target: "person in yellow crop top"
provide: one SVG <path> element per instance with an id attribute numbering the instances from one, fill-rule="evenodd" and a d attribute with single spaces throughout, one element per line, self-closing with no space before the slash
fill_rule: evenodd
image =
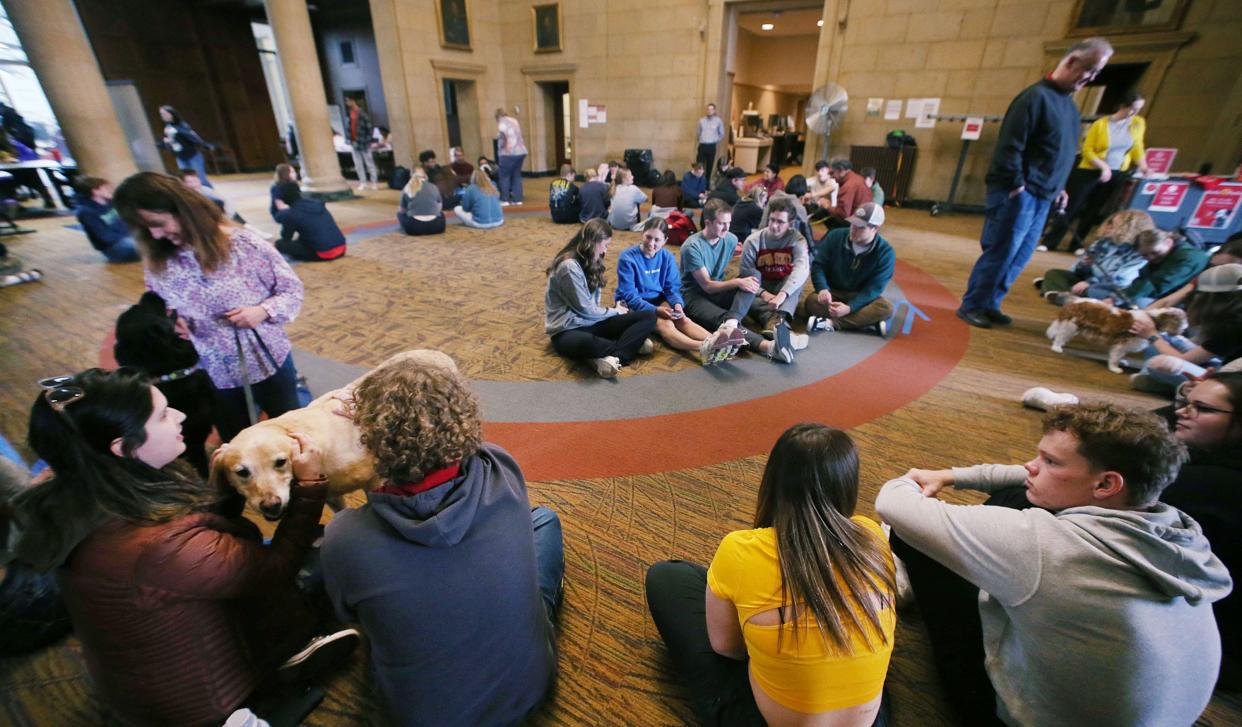
<path id="1" fill-rule="evenodd" d="M 1145 97 L 1131 90 L 1122 96 L 1118 108 L 1113 114 L 1095 120 L 1089 128 L 1081 148 L 1081 162 L 1071 173 L 1066 185 L 1069 201 L 1063 213 L 1053 218 L 1041 246 L 1045 250 L 1056 250 L 1067 231 L 1076 223 L 1076 229 L 1069 246 L 1071 252 L 1080 247 L 1090 230 L 1112 213 L 1114 202 L 1135 168 L 1142 176 L 1147 174 L 1144 139 L 1146 127 L 1145 119 L 1138 115 L 1145 105 Z"/>
<path id="2" fill-rule="evenodd" d="M 759 490 L 753 529 L 729 532 L 719 547 L 709 569 L 683 561 L 656 562 L 645 575 L 649 610 L 677 671 L 688 682 L 696 711 L 703 725 L 759 725 L 811 727 L 863 727 L 886 724 L 886 709 L 882 709 L 883 687 L 893 647 L 896 621 L 894 561 L 885 536 L 876 521 L 854 514 L 858 492 L 858 452 L 847 433 L 818 424 L 804 423 L 788 428 L 772 448 Z"/>

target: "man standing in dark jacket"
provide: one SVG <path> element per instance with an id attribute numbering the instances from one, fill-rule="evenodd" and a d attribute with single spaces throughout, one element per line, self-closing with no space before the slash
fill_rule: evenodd
<path id="1" fill-rule="evenodd" d="M 1090 38 L 1073 45 L 1048 76 L 1021 92 L 1011 103 L 1004 118 L 986 179 L 986 214 L 981 240 L 982 253 L 973 267 L 957 316 L 971 325 L 983 328 L 1012 322 L 1000 309 L 1001 302 L 1032 256 L 1052 204 L 1064 209 L 1067 199 L 1064 186 L 1074 162 L 1079 136 L 1080 115 L 1071 96 L 1090 82 L 1104 68 L 1114 50 L 1103 38 Z"/>
<path id="2" fill-rule="evenodd" d="M 103 254 L 112 263 L 133 262 L 139 260 L 139 254 L 134 240 L 128 227 L 111 204 L 113 187 L 106 179 L 88 176 L 79 179 L 75 185 L 76 197 L 76 217 L 86 233 L 92 246 Z"/>

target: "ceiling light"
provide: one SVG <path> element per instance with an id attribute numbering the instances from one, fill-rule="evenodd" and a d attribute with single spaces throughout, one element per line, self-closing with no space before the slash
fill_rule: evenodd
<path id="1" fill-rule="evenodd" d="M 823 27 L 823 23 L 824 24 L 822 19 L 821 19 L 817 21 L 817 27 Z"/>
<path id="2" fill-rule="evenodd" d="M 765 31 L 769 31 L 774 29 L 774 23 L 763 23 L 760 28 Z"/>

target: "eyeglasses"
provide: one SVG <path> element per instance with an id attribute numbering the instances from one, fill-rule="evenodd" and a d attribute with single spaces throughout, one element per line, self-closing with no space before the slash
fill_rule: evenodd
<path id="1" fill-rule="evenodd" d="M 41 379 L 38 383 L 44 390 L 43 397 L 55 411 L 62 412 L 68 405 L 84 398 L 86 393 L 82 387 L 67 385 L 75 379 L 71 374 Z"/>
<path id="2" fill-rule="evenodd" d="M 1210 406 L 1180 396 L 1174 398 L 1174 404 L 1175 410 L 1186 409 L 1191 415 L 1196 417 L 1200 414 L 1233 414 L 1235 410 L 1229 409 L 1222 409 Z"/>

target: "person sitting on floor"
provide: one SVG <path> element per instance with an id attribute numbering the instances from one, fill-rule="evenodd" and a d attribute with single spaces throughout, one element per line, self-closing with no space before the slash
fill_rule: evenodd
<path id="1" fill-rule="evenodd" d="M 676 670 L 689 685 L 693 707 L 703 725 L 827 725 L 860 727 L 888 724 L 882 694 L 896 635 L 894 559 L 879 523 L 855 512 L 859 486 L 859 454 L 847 433 L 817 423 L 799 423 L 786 430 L 771 449 L 758 491 L 754 529 L 734 531 L 724 537 L 708 569 L 683 561 L 657 562 L 648 569 L 645 581 L 649 610 Z"/>
<path id="2" fill-rule="evenodd" d="M 731 208 L 735 207 L 740 200 L 740 195 L 745 182 L 746 173 L 738 167 L 731 167 L 721 173 L 721 180 L 709 195 L 709 199 L 720 199 Z"/>
<path id="3" fill-rule="evenodd" d="M 711 334 L 685 315 L 679 273 L 675 257 L 665 248 L 669 228 L 665 219 L 653 216 L 643 224 L 641 242 L 625 250 L 618 258 L 616 300 L 630 310 L 638 312 L 650 311 L 656 313 L 656 330 L 668 345 L 676 350 L 697 352 L 703 365 L 714 364 L 732 357 L 738 348 L 717 341 L 715 348 L 708 340 Z"/>
<path id="4" fill-rule="evenodd" d="M 887 323 L 893 313 L 893 305 L 882 295 L 894 274 L 896 257 L 893 248 L 878 232 L 885 221 L 885 213 L 881 205 L 871 202 L 858 207 L 849 219 L 850 228 L 830 230 L 816 246 L 811 268 L 811 277 L 815 292 L 804 304 L 808 315 L 807 332 L 864 329 L 872 328 L 883 337 L 887 334 Z"/>
<path id="5" fill-rule="evenodd" d="M 1220 665 L 1221 645 L 1211 606 L 1231 591 L 1231 578 L 1196 522 L 1158 499 L 1186 460 L 1186 449 L 1155 414 L 1105 403 L 1058 406 L 1045 416 L 1037 456 L 1025 465 L 990 465 L 934 471 L 916 469 L 884 485 L 876 502 L 876 511 L 892 528 L 892 551 L 903 562 L 930 637 L 936 669 L 961 722 L 969 725 L 1192 724 L 1209 703 Z M 941 489 L 949 485 L 992 493 L 985 505 L 952 505 L 935 498 Z"/>
<path id="6" fill-rule="evenodd" d="M 1176 241 L 1171 234 L 1161 230 L 1148 230 L 1139 234 L 1136 239 L 1136 245 L 1140 254 L 1146 261 L 1146 265 L 1141 269 L 1133 282 L 1121 290 L 1115 299 L 1141 308 L 1149 305 L 1155 300 L 1173 292 L 1190 281 L 1207 267 L 1209 255 L 1187 241 Z"/>
<path id="7" fill-rule="evenodd" d="M 766 216 L 768 199 L 766 189 L 761 186 L 753 186 L 742 194 L 737 204 L 733 205 L 733 217 L 730 226 L 730 231 L 734 233 L 740 241 L 745 241 L 754 230 L 759 229 Z"/>
<path id="8" fill-rule="evenodd" d="M 634 184 L 633 175 L 630 169 L 619 169 L 614 175 L 614 182 L 611 192 L 611 204 L 608 219 L 609 224 L 616 230 L 635 231 L 641 230 L 641 204 L 648 199 L 645 193 Z"/>
<path id="9" fill-rule="evenodd" d="M 1123 289 L 1131 285 L 1147 262 L 1134 244 L 1141 232 L 1157 229 L 1149 213 L 1139 210 L 1122 210 L 1111 215 L 1096 230 L 1096 238 L 1087 244 L 1087 251 L 1071 270 L 1051 269 L 1034 282 L 1048 302 L 1062 305 L 1073 296 L 1085 297 L 1100 300 L 1113 297 L 1118 289 Z"/>
<path id="10" fill-rule="evenodd" d="M 225 197 L 213 188 L 203 185 L 197 171 L 191 168 L 179 168 L 178 176 L 186 186 L 202 194 L 220 207 L 226 217 L 240 224 L 245 225 L 246 221 L 237 211 L 234 205 Z"/>
<path id="11" fill-rule="evenodd" d="M 243 499 L 205 484 L 190 465 L 176 460 L 186 446 L 179 436 L 184 415 L 168 406 L 164 395 L 139 372 L 123 368 L 109 373 L 98 369 L 43 380 L 30 414 L 29 441 L 38 456 L 46 461 L 55 475 L 18 495 L 13 506 L 22 531 L 16 554 L 39 570 L 55 569 L 97 694 L 121 723 L 138 725 L 221 724 L 239 707 L 256 705 L 280 678 L 309 677 L 341 663 L 358 642 L 358 631 L 348 629 L 314 639 L 320 619 L 294 580 L 317 535 L 327 487 L 319 448 L 301 433 L 292 436 L 290 505 L 268 546 L 258 528 L 242 515 Z"/>
<path id="12" fill-rule="evenodd" d="M 794 227 L 810 242 L 813 238 L 811 231 L 808 211 L 802 202 L 802 198 L 807 194 L 807 185 L 805 177 L 799 174 L 791 177 L 784 189 L 772 194 L 768 199 L 768 205 L 764 207 L 763 215 L 760 222 L 759 227 L 767 227 L 768 208 L 775 199 L 788 199 L 794 206 L 795 212 Z"/>
<path id="13" fill-rule="evenodd" d="M 858 206 L 873 201 L 869 186 L 859 174 L 853 171 L 849 159 L 837 158 L 830 162 L 829 167 L 831 175 L 838 186 L 836 202 L 828 205 L 824 210 L 827 214 L 825 223 L 830 229 L 850 226 L 848 220 Z"/>
<path id="14" fill-rule="evenodd" d="M 586 182 L 580 190 L 581 208 L 579 221 L 584 223 L 594 219 L 607 220 L 610 201 L 608 185 L 601 181 L 599 171 L 593 168 L 587 168 L 585 175 Z"/>
<path id="15" fill-rule="evenodd" d="M 650 215 L 654 217 L 667 217 L 670 212 L 681 209 L 684 205 L 682 188 L 672 170 L 667 170 L 661 175 L 659 183 L 652 190 L 651 198 L 652 204 Z"/>
<path id="16" fill-rule="evenodd" d="M 870 189 L 872 196 L 872 201 L 881 206 L 883 206 L 885 199 L 884 191 L 878 182 L 878 171 L 873 167 L 863 167 L 859 173 L 863 179 L 865 185 Z"/>
<path id="17" fill-rule="evenodd" d="M 549 195 L 549 207 L 552 221 L 559 224 L 579 224 L 582 204 L 578 187 L 574 183 L 576 174 L 572 166 L 568 164 L 563 164 L 560 169 L 560 176 L 551 183 Z"/>
<path id="18" fill-rule="evenodd" d="M 657 319 L 654 311 L 631 311 L 621 302 L 611 309 L 600 306 L 605 270 L 604 257 L 612 240 L 613 230 L 605 220 L 594 219 L 587 222 L 557 254 L 546 271 L 548 279 L 545 295 L 545 329 L 556 352 L 566 358 L 591 362 L 600 378 L 614 378 L 622 366 L 631 362 L 640 354 L 646 355 L 653 352 L 655 345 L 647 338 L 655 328 Z"/>
<path id="19" fill-rule="evenodd" d="M 483 168 L 479 168 L 473 173 L 471 184 L 462 192 L 459 204 L 453 208 L 454 213 L 466 226 L 481 229 L 489 229 L 501 226 L 505 222 L 500 203 L 499 192 Z"/>
<path id="20" fill-rule="evenodd" d="M 365 506 L 343 510 L 327 525 L 322 548 L 322 566 L 327 592 L 341 620 L 359 623 L 369 638 L 372 680 L 394 725 L 518 725 L 538 706 L 553 683 L 556 670 L 555 628 L 552 623 L 560 604 L 564 564 L 561 526 L 556 513 L 545 507 L 531 507 L 522 470 L 508 451 L 483 441 L 480 403 L 455 371 L 411 359 L 381 366 L 356 386 L 342 412 L 355 421 L 361 444 L 373 458 L 383 485 L 367 494 Z"/>
<path id="21" fill-rule="evenodd" d="M 474 166 L 467 162 L 463 148 L 459 146 L 450 147 L 450 163 L 449 167 L 455 177 L 455 186 L 459 189 L 468 185 L 474 170 Z"/>
<path id="22" fill-rule="evenodd" d="M 83 228 L 92 247 L 101 252 L 109 262 L 117 263 L 134 262 L 140 259 L 138 249 L 129 227 L 114 208 L 111 202 L 114 190 L 112 184 L 106 180 L 98 177 L 85 176 L 78 179 L 75 185 L 76 218 Z"/>
<path id="23" fill-rule="evenodd" d="M 289 183 L 299 184 L 299 175 L 296 167 L 287 163 L 281 163 L 276 166 L 272 185 L 269 188 L 269 213 L 274 214 L 276 209 L 274 204 L 282 184 Z"/>
<path id="24" fill-rule="evenodd" d="M 739 240 L 729 231 L 733 209 L 721 199 L 709 199 L 703 209 L 703 229 L 688 238 L 681 247 L 681 283 L 686 315 L 694 322 L 712 332 L 711 348 L 745 345 L 777 362 L 792 363 L 794 359 L 793 345 L 782 347 L 758 334 L 739 325 L 752 306 L 757 293 L 762 290 L 758 274 L 725 278 Z"/>
<path id="25" fill-rule="evenodd" d="M 1194 338 L 1160 335 L 1150 316 L 1143 311 L 1133 311 L 1134 319 L 1130 332 L 1147 340 L 1152 357 L 1147 360 L 1141 372 L 1131 376 L 1131 385 L 1136 389 L 1156 393 L 1170 393 L 1186 380 L 1203 376 L 1208 370 L 1242 357 L 1242 264 L 1235 263 L 1208 268 L 1197 279 L 1195 292 L 1190 296 L 1186 309 L 1188 322 Z"/>
<path id="26" fill-rule="evenodd" d="M 780 178 L 780 166 L 774 163 L 770 163 L 765 166 L 762 171 L 762 176 L 749 184 L 745 186 L 745 190 L 749 191 L 757 187 L 763 187 L 769 198 L 776 192 L 784 189 L 785 185 L 784 181 Z"/>
<path id="27" fill-rule="evenodd" d="M 272 218 L 281 225 L 280 237 L 275 244 L 277 250 L 291 258 L 303 261 L 325 261 L 337 259 L 345 255 L 347 246 L 345 237 L 323 201 L 303 197 L 297 183 L 285 183 L 280 185 L 273 203 L 276 210 Z"/>
<path id="28" fill-rule="evenodd" d="M 420 168 L 412 172 L 409 180 L 403 189 L 397 214 L 397 220 L 405 234 L 418 236 L 444 233 L 447 226 L 443 212 L 441 194 L 437 186 L 430 182 L 424 170 Z"/>
<path id="29" fill-rule="evenodd" d="M 684 208 L 700 208 L 707 198 L 707 188 L 708 182 L 703 163 L 697 161 L 692 164 L 690 169 L 683 177 L 681 183 L 682 200 Z"/>
<path id="30" fill-rule="evenodd" d="M 811 221 L 818 221 L 828 216 L 828 209 L 832 203 L 833 195 L 838 192 L 838 185 L 833 176 L 829 163 L 824 160 L 819 160 L 814 164 L 815 174 L 809 182 L 809 190 L 802 196 L 802 201 L 810 214 Z"/>
<path id="31" fill-rule="evenodd" d="M 790 334 L 789 327 L 801 298 L 802 290 L 809 276 L 809 254 L 807 242 L 791 225 L 794 214 L 793 205 L 786 201 L 777 201 L 769 206 L 767 227 L 755 231 L 744 241 L 739 268 L 739 277 L 756 277 L 760 282 L 760 288 L 748 312 L 759 321 L 766 333 L 772 336 L 778 348 L 789 345 L 796 351 L 806 347 L 809 341 L 807 334 Z"/>

